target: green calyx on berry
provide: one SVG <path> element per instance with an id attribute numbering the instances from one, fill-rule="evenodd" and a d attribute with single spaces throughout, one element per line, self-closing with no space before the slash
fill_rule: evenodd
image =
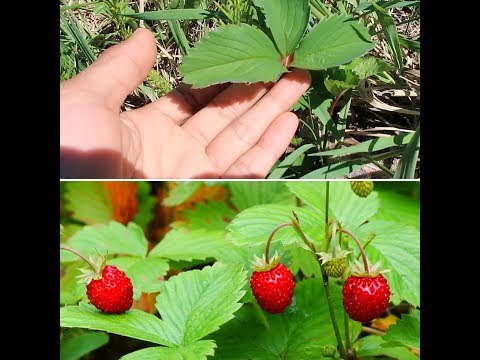
<path id="1" fill-rule="evenodd" d="M 336 255 L 328 253 L 322 252 L 317 253 L 321 260 L 321 264 L 324 269 L 326 273 L 329 277 L 338 278 L 342 276 L 346 269 L 347 265 L 346 259 L 347 255 L 352 252 L 347 250 L 343 250 L 337 245 Z"/>
<path id="2" fill-rule="evenodd" d="M 368 264 L 368 271 L 365 270 L 364 264 L 362 264 L 359 260 L 355 260 L 350 266 L 350 274 L 359 277 L 375 277 L 380 274 L 386 273 L 390 271 L 390 269 L 381 269 L 382 263 L 381 259 L 376 263 L 373 265 Z"/>
<path id="3" fill-rule="evenodd" d="M 88 284 L 93 280 L 97 280 L 101 278 L 103 269 L 104 269 L 106 262 L 106 258 L 101 254 L 99 252 L 97 256 L 90 255 L 88 259 L 89 259 L 89 268 L 82 268 L 78 269 L 83 273 L 76 277 L 80 279 L 78 283 L 83 283 Z"/>
<path id="4" fill-rule="evenodd" d="M 360 197 L 364 198 L 368 196 L 369 196 L 373 189 L 374 185 L 373 181 L 350 181 L 350 185 L 353 192 Z"/>
<path id="5" fill-rule="evenodd" d="M 280 258 L 278 254 L 278 252 L 275 252 L 274 256 L 267 262 L 264 254 L 263 258 L 260 258 L 255 255 L 254 254 L 254 259 L 251 263 L 253 270 L 257 272 L 263 272 L 268 271 L 272 269 L 280 262 Z"/>

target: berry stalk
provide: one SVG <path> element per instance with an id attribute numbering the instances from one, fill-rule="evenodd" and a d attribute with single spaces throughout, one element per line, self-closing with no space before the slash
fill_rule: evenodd
<path id="1" fill-rule="evenodd" d="M 293 225 L 292 223 L 285 223 L 278 225 L 271 233 L 267 241 L 265 252 L 265 260 L 268 265 L 269 261 L 269 253 L 271 241 L 273 238 L 273 237 L 278 230 L 284 227 L 290 226 L 294 226 Z"/>
<path id="2" fill-rule="evenodd" d="M 364 249 L 362 245 L 358 239 L 354 234 L 347 230 L 343 229 L 339 229 L 338 232 L 342 232 L 350 236 L 356 243 L 361 253 L 364 265 L 364 268 L 367 274 L 371 273 L 369 271 L 368 261 L 364 250 Z"/>
<path id="3" fill-rule="evenodd" d="M 293 215 L 291 219 L 291 223 L 297 233 L 304 242 L 309 248 L 316 257 L 317 257 L 316 253 L 317 251 L 314 244 L 309 241 L 300 226 L 299 223 L 298 217 L 294 211 L 292 211 Z"/>
<path id="4" fill-rule="evenodd" d="M 66 250 L 71 252 L 78 256 L 88 263 L 88 264 L 94 271 L 98 271 L 98 270 L 95 264 L 89 259 L 81 253 L 75 249 L 67 245 L 61 244 L 60 245 L 60 249 L 62 250 Z"/>

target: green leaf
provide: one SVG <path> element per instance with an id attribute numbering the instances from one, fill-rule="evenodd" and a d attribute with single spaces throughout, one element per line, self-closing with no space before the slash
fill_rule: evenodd
<path id="1" fill-rule="evenodd" d="M 113 221 L 106 225 L 94 226 L 86 226 L 70 238 L 67 243 L 72 247 L 84 254 L 85 256 L 97 254 L 99 252 L 105 255 L 123 254 L 134 255 L 141 257 L 145 257 L 147 250 L 147 241 L 142 229 L 134 223 L 129 223 L 127 227 L 117 222 Z M 61 262 L 73 261 L 78 259 L 77 256 L 65 250 L 60 250 Z"/>
<path id="2" fill-rule="evenodd" d="M 384 71 L 389 71 L 394 70 L 392 66 L 383 60 L 370 56 L 367 56 L 355 59 L 352 62 L 345 66 L 345 70 L 350 70 L 354 72 L 358 75 L 360 79 L 364 79 L 374 75 L 380 74 Z"/>
<path id="3" fill-rule="evenodd" d="M 387 1 L 379 2 L 379 4 L 383 9 L 396 8 L 418 5 L 420 2 L 419 0 L 413 1 L 407 1 L 393 0 L 391 1 Z M 360 3 L 355 9 L 354 12 L 365 11 L 372 11 L 373 9 L 372 5 L 367 1 Z"/>
<path id="4" fill-rule="evenodd" d="M 245 305 L 236 313 L 236 317 L 224 326 L 220 331 L 213 335 L 218 347 L 215 358 L 221 360 L 236 360 L 240 358 L 254 360 L 274 360 L 283 359 L 287 360 L 314 359 L 321 359 L 320 351 L 322 347 L 328 344 L 336 344 L 335 337 L 322 284 L 321 279 L 308 279 L 297 284 L 294 290 L 294 297 L 291 304 L 283 314 L 269 314 L 251 305 Z M 343 321 L 343 310 L 340 286 L 330 281 L 331 293 L 334 307 L 341 333 L 344 334 Z M 351 323 L 355 329 L 354 333 L 358 333 L 360 324 Z"/>
<path id="5" fill-rule="evenodd" d="M 340 95 L 349 89 L 355 88 L 356 86 L 357 85 L 350 84 L 344 81 L 340 80 L 329 79 L 327 78 L 324 83 L 328 91 L 335 97 Z"/>
<path id="6" fill-rule="evenodd" d="M 163 281 L 162 277 L 166 274 L 169 268 L 169 264 L 166 260 L 149 256 L 145 259 L 132 257 L 121 257 L 109 260 L 108 263 L 116 266 L 125 271 L 127 276 L 131 279 L 134 289 L 146 293 L 150 293 L 159 291 Z M 128 263 L 125 262 L 126 259 Z"/>
<path id="7" fill-rule="evenodd" d="M 109 339 L 108 335 L 102 332 L 90 331 L 83 331 L 79 334 L 74 330 L 67 330 L 64 335 L 64 336 L 60 341 L 60 360 L 77 360 L 108 343 Z"/>
<path id="8" fill-rule="evenodd" d="M 293 52 L 304 35 L 308 22 L 310 14 L 310 6 L 308 0 L 264 0 L 263 5 L 265 11 L 266 23 L 272 34 L 276 44 L 281 54 L 285 57 L 289 55 Z"/>
<path id="9" fill-rule="evenodd" d="M 304 69 L 317 70 L 325 69 L 343 64 L 350 61 L 355 58 L 361 56 L 373 47 L 371 40 L 366 28 L 356 20 L 344 15 L 333 15 L 323 19 L 304 37 L 295 53 L 295 57 L 291 66 Z"/>
<path id="10" fill-rule="evenodd" d="M 265 245 L 270 234 L 277 225 L 289 222 L 292 215 L 292 209 L 298 216 L 303 231 L 313 239 L 321 238 L 324 230 L 323 218 L 322 213 L 317 213 L 304 209 L 292 206 L 272 205 L 260 205 L 249 208 L 239 213 L 235 219 L 228 225 L 226 239 L 234 244 L 238 246 L 246 246 L 251 247 Z M 289 244 L 296 243 L 301 246 L 305 246 L 301 239 L 292 227 L 286 227 L 278 230 L 272 240 L 272 244 L 280 242 L 285 246 Z"/>
<path id="11" fill-rule="evenodd" d="M 370 335 L 362 338 L 359 342 L 359 347 L 357 351 L 357 358 L 363 358 L 381 356 L 385 356 L 393 358 L 399 360 L 418 360 L 419 358 L 408 349 L 402 346 L 391 346 L 391 344 L 385 341 L 379 336 L 374 335 Z"/>
<path id="12" fill-rule="evenodd" d="M 301 270 L 303 274 L 306 278 L 314 276 L 317 277 L 321 277 L 321 272 L 319 264 L 312 254 L 310 250 L 306 250 L 297 246 L 288 245 L 288 252 L 291 257 L 291 261 L 288 267 L 293 274 L 297 274 Z"/>
<path id="13" fill-rule="evenodd" d="M 399 40 L 400 44 L 408 49 L 416 52 L 420 52 L 420 42 L 415 40 L 413 40 L 406 38 L 401 35 L 399 35 Z"/>
<path id="14" fill-rule="evenodd" d="M 143 181 L 139 181 L 137 184 L 138 211 L 133 221 L 138 225 L 145 231 L 147 230 L 147 226 L 153 217 L 153 210 L 157 200 L 155 196 L 150 194 L 151 188 L 150 183 Z"/>
<path id="15" fill-rule="evenodd" d="M 154 11 L 149 11 L 141 13 L 127 14 L 120 14 L 120 15 L 132 18 L 138 19 L 159 21 L 160 20 L 197 20 L 210 19 L 218 17 L 219 15 L 218 13 L 202 9 L 173 9 Z"/>
<path id="16" fill-rule="evenodd" d="M 268 176 L 268 179 L 281 179 L 287 170 L 296 162 L 298 158 L 306 153 L 311 149 L 316 147 L 312 144 L 304 144 L 298 148 L 282 160 L 279 164 L 274 167 Z"/>
<path id="17" fill-rule="evenodd" d="M 394 178 L 399 179 L 411 179 L 415 178 L 415 173 L 418 156 L 420 148 L 420 125 L 419 125 L 410 141 L 406 147 L 399 164 L 394 174 Z"/>
<path id="18" fill-rule="evenodd" d="M 182 182 L 176 182 L 174 188 L 169 192 L 167 197 L 163 201 L 163 205 L 168 207 L 180 205 L 191 197 L 198 189 L 202 184 L 202 182 L 194 181 L 186 181 Z"/>
<path id="19" fill-rule="evenodd" d="M 227 225 L 235 216 L 236 212 L 232 209 L 225 202 L 209 201 L 205 204 L 199 203 L 195 203 L 195 209 L 186 209 L 182 211 L 182 215 L 188 220 L 187 226 L 189 230 L 203 229 L 214 230 L 222 230 L 224 231 Z"/>
<path id="20" fill-rule="evenodd" d="M 392 292 L 415 307 L 420 305 L 420 236 L 419 229 L 406 225 L 402 222 L 398 222 L 374 220 L 360 227 L 355 234 L 361 239 L 367 239 L 370 233 L 374 233 L 376 236 L 365 249 L 369 262 L 373 264 L 382 259 L 383 264 L 382 268 L 392 270 L 384 274 Z"/>
<path id="21" fill-rule="evenodd" d="M 399 70 L 403 70 L 403 57 L 400 45 L 399 37 L 397 31 L 395 22 L 392 16 L 387 11 L 377 4 L 371 0 L 369 0 L 373 7 L 376 13 L 384 34 L 396 66 Z"/>
<path id="22" fill-rule="evenodd" d="M 329 213 L 348 230 L 353 231 L 375 214 L 378 210 L 379 204 L 377 193 L 374 191 L 366 198 L 361 198 L 354 193 L 351 189 L 348 181 L 330 182 L 329 201 Z M 325 210 L 326 196 L 326 182 L 288 182 L 287 185 L 291 191 L 305 203 L 311 206 L 320 214 L 324 214 Z M 323 217 L 319 217 L 319 220 L 323 222 Z"/>
<path id="23" fill-rule="evenodd" d="M 236 208 L 240 211 L 256 205 L 268 204 L 272 203 L 295 206 L 295 199 L 286 187 L 284 182 L 266 182 L 250 181 L 248 182 L 230 182 L 229 187 L 231 195 L 230 200 Z"/>
<path id="24" fill-rule="evenodd" d="M 74 181 L 66 183 L 66 192 L 63 194 L 66 201 L 65 209 L 71 212 L 71 217 L 87 224 L 91 224 L 106 223 L 113 220 L 113 208 L 110 196 L 106 188 L 104 187 L 102 182 L 92 182 L 88 181 L 77 182 Z"/>
<path id="25" fill-rule="evenodd" d="M 376 220 L 395 221 L 407 225 L 416 227 L 418 230 L 420 227 L 420 205 L 418 200 L 406 195 L 400 194 L 394 191 L 378 191 L 378 195 L 380 203 L 380 207 L 378 211 L 370 220 Z M 398 182 L 392 182 L 392 184 L 398 184 Z"/>
<path id="26" fill-rule="evenodd" d="M 87 304 L 83 304 L 76 306 L 67 306 L 60 308 L 60 326 L 65 327 L 72 327 L 85 328 L 104 331 L 124 336 L 130 337 L 163 345 L 169 346 L 174 345 L 162 336 L 160 332 L 162 321 L 155 316 L 140 310 L 133 309 L 121 314 L 107 314 L 102 312 L 91 305 Z"/>
<path id="27" fill-rule="evenodd" d="M 414 310 L 414 315 L 404 314 L 402 315 L 401 319 L 398 320 L 396 324 L 390 326 L 387 331 L 386 335 L 383 336 L 383 340 L 398 343 L 416 349 L 420 349 L 420 311 L 415 309 Z"/>
<path id="28" fill-rule="evenodd" d="M 235 83 L 276 81 L 287 69 L 281 64 L 279 55 L 269 37 L 261 31 L 249 25 L 243 24 L 239 25 L 228 25 L 208 34 L 197 43 L 188 56 L 184 57 L 180 70 L 184 77 L 184 83 L 191 84 L 193 88 L 200 88 L 219 83 L 231 82 Z"/>
<path id="29" fill-rule="evenodd" d="M 82 260 L 70 263 L 63 267 L 61 272 L 60 287 L 60 305 L 66 305 L 77 304 L 79 300 L 86 296 L 86 287 L 84 283 L 79 283 L 77 276 L 82 273 L 77 269 L 80 267 L 84 267 L 85 265 L 84 261 Z"/>
<path id="30" fill-rule="evenodd" d="M 217 249 L 227 245 L 224 231 L 213 231 L 201 229 L 190 231 L 171 229 L 165 236 L 149 253 L 149 257 L 160 257 L 172 260 L 179 261 L 181 260 L 190 261 L 194 259 L 199 259 L 203 260 L 209 257 L 212 257 Z"/>
<path id="31" fill-rule="evenodd" d="M 338 149 L 325 151 L 312 154 L 309 154 L 309 156 L 338 156 L 354 154 L 359 153 L 371 153 L 393 147 L 405 145 L 409 143 L 413 136 L 413 133 L 402 133 L 402 134 L 386 137 L 379 138 L 368 140 L 356 145 Z"/>
<path id="32" fill-rule="evenodd" d="M 152 347 L 139 350 L 126 355 L 120 358 L 122 360 L 156 360 L 160 359 L 165 360 L 206 360 L 208 356 L 213 356 L 216 345 L 214 341 L 210 340 L 203 340 L 191 343 L 184 346 L 168 348 L 169 347 Z"/>
<path id="33" fill-rule="evenodd" d="M 242 265 L 233 266 L 217 263 L 212 266 L 205 267 L 201 270 L 194 270 L 181 273 L 164 282 L 160 293 L 157 297 L 156 306 L 163 320 L 162 326 L 163 334 L 171 344 L 182 345 L 196 341 L 217 330 L 222 325 L 232 319 L 234 314 L 242 305 L 238 302 L 245 293 L 242 289 L 246 282 L 245 273 L 242 269 Z"/>

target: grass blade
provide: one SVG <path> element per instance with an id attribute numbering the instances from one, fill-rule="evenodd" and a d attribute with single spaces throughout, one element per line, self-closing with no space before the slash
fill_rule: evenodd
<path id="1" fill-rule="evenodd" d="M 420 146 L 420 124 L 416 130 L 412 138 L 406 147 L 403 154 L 399 164 L 395 172 L 394 179 L 413 179 L 415 176 L 416 165 L 418 157 Z"/>
<path id="2" fill-rule="evenodd" d="M 121 14 L 122 16 L 145 20 L 200 20 L 207 19 L 216 18 L 220 17 L 220 14 L 216 12 L 205 10 L 200 8 L 198 9 L 174 9 L 154 11 L 145 12 L 141 13 L 129 14 Z"/>
<path id="3" fill-rule="evenodd" d="M 400 146 L 408 144 L 412 138 L 414 134 L 410 133 L 401 134 L 383 138 L 378 138 L 366 141 L 356 145 L 345 148 L 330 150 L 312 154 L 309 154 L 309 156 L 337 156 L 353 154 L 360 153 L 371 153 L 377 151 L 386 149 L 392 147 Z"/>
<path id="4" fill-rule="evenodd" d="M 412 51 L 416 52 L 420 52 L 420 42 L 415 40 L 408 39 L 400 35 L 399 38 L 399 40 L 400 44 Z"/>
<path id="5" fill-rule="evenodd" d="M 419 0 L 413 1 L 406 1 L 394 0 L 392 1 L 384 2 L 380 5 L 381 4 L 377 4 L 380 6 L 384 9 L 395 8 L 399 8 L 411 6 L 415 6 L 421 3 L 420 2 Z M 364 2 L 360 4 L 353 10 L 353 12 L 357 12 L 364 11 L 369 12 L 373 11 L 373 7 L 368 2 Z"/>
<path id="6" fill-rule="evenodd" d="M 183 56 L 184 56 L 188 55 L 190 47 L 188 40 L 178 20 L 169 20 L 171 21 L 167 21 L 173 36 Z"/>
<path id="7" fill-rule="evenodd" d="M 403 59 L 399 38 L 394 19 L 390 15 L 387 10 L 384 9 L 371 0 L 370 1 L 374 8 L 386 39 L 397 69 L 402 70 L 403 68 Z"/>
<path id="8" fill-rule="evenodd" d="M 298 148 L 290 154 L 281 162 L 273 169 L 267 179 L 280 179 L 285 173 L 294 163 L 301 155 L 305 153 L 309 150 L 315 147 L 313 144 L 305 144 Z"/>
<path id="9" fill-rule="evenodd" d="M 338 114 L 337 127 L 338 132 L 340 136 L 340 140 L 339 141 L 343 142 L 345 131 L 347 124 L 347 120 L 350 109 L 351 102 L 352 98 L 352 92 L 353 91 L 349 90 L 345 93 L 345 95 L 342 102 L 342 107 L 339 112 Z"/>
<path id="10" fill-rule="evenodd" d="M 96 60 L 96 56 L 93 53 L 89 45 L 86 40 L 86 36 L 84 32 L 80 30 L 80 27 L 78 26 L 76 18 L 69 16 L 68 17 L 61 14 L 60 17 L 60 27 L 62 31 L 73 40 L 83 53 L 90 63 L 92 63 Z"/>
<path id="11" fill-rule="evenodd" d="M 333 164 L 318 169 L 311 172 L 301 177 L 301 179 L 320 179 L 339 178 L 350 173 L 359 169 L 364 166 L 362 159 L 357 159 Z"/>

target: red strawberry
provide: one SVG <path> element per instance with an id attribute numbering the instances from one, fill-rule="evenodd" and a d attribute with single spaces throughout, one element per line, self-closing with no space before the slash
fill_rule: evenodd
<path id="1" fill-rule="evenodd" d="M 92 279 L 87 285 L 87 294 L 88 298 L 93 305 L 100 310 L 106 313 L 112 313 L 119 314 L 125 312 L 132 306 L 133 298 L 133 287 L 131 281 L 123 271 L 112 265 L 107 265 L 103 268 L 100 279 Z"/>
<path id="2" fill-rule="evenodd" d="M 255 297 L 258 303 L 262 309 L 270 313 L 283 313 L 288 305 L 291 303 L 293 292 L 295 285 L 293 280 L 293 276 L 288 268 L 284 265 L 278 262 L 274 267 L 264 271 L 259 270 L 252 273 L 250 280 L 250 286 Z"/>
<path id="3" fill-rule="evenodd" d="M 374 276 L 360 276 L 352 275 L 348 277 L 343 286 L 342 293 L 343 305 L 348 315 L 354 320 L 362 322 L 368 322 L 376 318 L 386 311 L 390 297 L 390 289 L 386 280 L 382 274 Z"/>

